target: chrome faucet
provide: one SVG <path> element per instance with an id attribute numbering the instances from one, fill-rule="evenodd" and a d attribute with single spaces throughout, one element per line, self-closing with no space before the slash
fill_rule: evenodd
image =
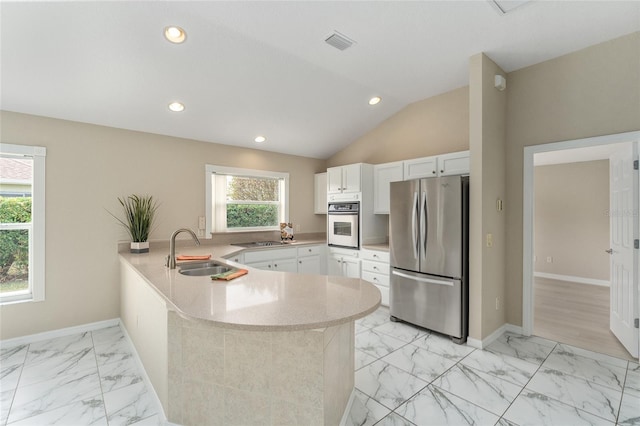
<path id="1" fill-rule="evenodd" d="M 193 239 L 198 247 L 200 245 L 200 241 L 194 232 L 190 229 L 182 228 L 177 230 L 171 235 L 170 242 L 170 252 L 167 258 L 166 266 L 171 269 L 176 269 L 175 245 L 175 241 L 176 237 L 179 233 L 185 232 L 190 233 Z"/>

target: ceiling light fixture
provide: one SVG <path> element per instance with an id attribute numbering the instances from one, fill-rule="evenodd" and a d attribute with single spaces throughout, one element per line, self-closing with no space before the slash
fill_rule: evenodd
<path id="1" fill-rule="evenodd" d="M 266 137 L 262 136 L 257 136 L 254 140 L 255 142 L 260 143 L 264 142 L 266 141 Z"/>
<path id="2" fill-rule="evenodd" d="M 182 28 L 175 26 L 169 26 L 164 29 L 164 35 L 167 40 L 172 43 L 178 44 L 183 43 L 186 39 L 186 32 Z"/>
<path id="3" fill-rule="evenodd" d="M 168 105 L 169 110 L 173 112 L 180 112 L 184 111 L 185 107 L 185 105 L 179 102 L 173 102 Z"/>
<path id="4" fill-rule="evenodd" d="M 377 96 L 374 96 L 368 101 L 369 105 L 376 105 L 381 101 L 381 97 Z"/>

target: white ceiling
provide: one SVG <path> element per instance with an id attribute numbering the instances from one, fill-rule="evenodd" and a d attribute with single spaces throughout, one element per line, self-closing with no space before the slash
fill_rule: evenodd
<path id="1" fill-rule="evenodd" d="M 267 1 L 153 2 L 137 1 L 1 2 L 1 109 L 103 125 L 318 158 L 328 158 L 410 103 L 468 85 L 468 58 L 483 51 L 508 72 L 640 30 L 640 1 L 533 1 L 502 15 L 487 1 L 449 1 Z M 179 46 L 168 43 L 162 36 L 164 26 L 179 25 L 187 30 L 187 42 Z M 327 45 L 323 40 L 336 30 L 357 42 L 344 52 Z M 167 104 L 176 99 L 187 104 L 184 113 L 168 113 Z M 373 95 L 381 95 L 384 101 L 372 108 L 366 101 Z M 268 140 L 259 146 L 252 139 L 262 133 Z"/>

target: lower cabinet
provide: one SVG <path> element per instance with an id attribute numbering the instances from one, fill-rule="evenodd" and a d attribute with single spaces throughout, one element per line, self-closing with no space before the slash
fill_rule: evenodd
<path id="1" fill-rule="evenodd" d="M 329 248 L 328 263 L 328 275 L 342 276 L 352 278 L 360 278 L 360 262 L 358 250 L 341 249 L 337 248 Z"/>
<path id="2" fill-rule="evenodd" d="M 382 301 L 382 305 L 389 306 L 390 272 L 390 263 L 389 252 L 379 250 L 361 249 L 362 267 L 361 278 L 377 286 L 381 293 Z"/>
<path id="3" fill-rule="evenodd" d="M 272 248 L 255 251 L 244 252 L 244 264 L 258 269 L 279 271 L 284 272 L 297 272 L 297 253 L 296 248 L 273 249 Z"/>
<path id="4" fill-rule="evenodd" d="M 254 251 L 248 251 L 243 254 L 244 265 L 259 269 L 286 272 L 293 272 L 322 275 L 326 273 L 324 258 L 324 245 L 313 245 L 311 246 L 261 249 Z M 233 261 L 237 256 L 231 257 Z"/>

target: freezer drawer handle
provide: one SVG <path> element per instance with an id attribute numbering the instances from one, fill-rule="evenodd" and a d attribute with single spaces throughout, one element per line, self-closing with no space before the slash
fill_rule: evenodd
<path id="1" fill-rule="evenodd" d="M 444 281 L 414 276 L 393 270 L 392 274 L 405 278 L 411 279 L 419 282 L 423 282 L 433 284 L 444 285 L 448 286 L 452 286 L 455 284 L 452 282 Z"/>

